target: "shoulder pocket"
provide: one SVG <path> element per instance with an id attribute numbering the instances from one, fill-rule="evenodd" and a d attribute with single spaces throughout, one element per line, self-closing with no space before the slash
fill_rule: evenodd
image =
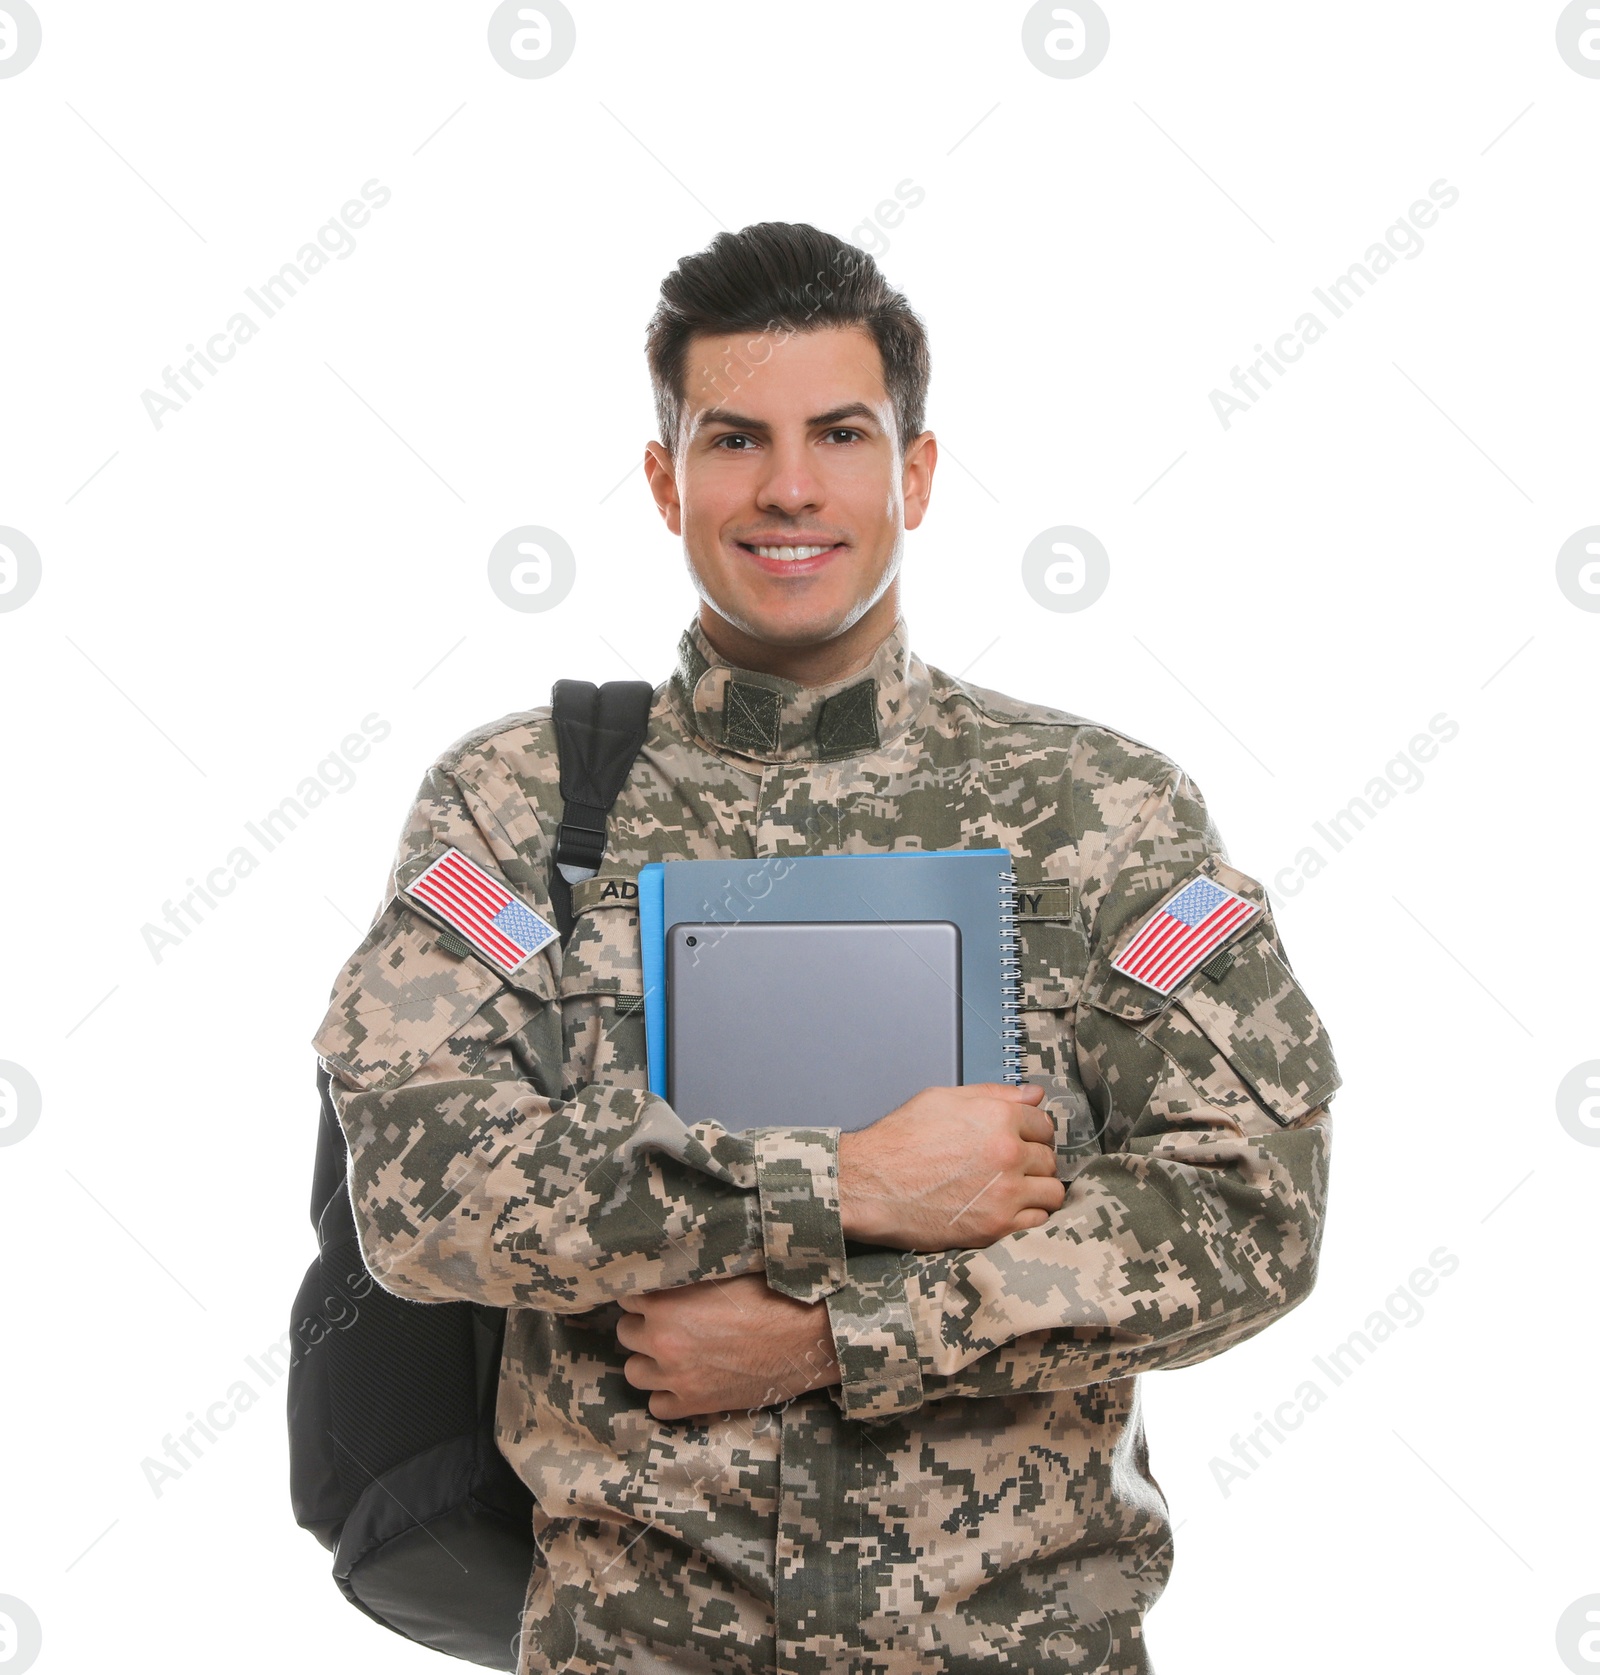
<path id="1" fill-rule="evenodd" d="M 1341 1083 L 1328 1036 L 1310 1002 L 1268 937 L 1269 924 L 1263 922 L 1242 938 L 1225 970 L 1211 977 L 1201 968 L 1176 997 L 1179 1008 L 1250 1085 L 1259 1098 L 1283 1123 L 1295 1120 L 1326 1101 Z"/>
<path id="2" fill-rule="evenodd" d="M 1193 880 L 1192 873 L 1126 927 L 1115 941 L 1093 957 L 1084 999 L 1094 1008 L 1125 1020 L 1168 1053 L 1200 1091 L 1224 1107 L 1238 1101 L 1237 1084 L 1224 1070 L 1224 1061 L 1280 1123 L 1292 1122 L 1326 1101 L 1342 1082 L 1325 1028 L 1286 962 L 1262 885 L 1213 855 L 1197 869 L 1261 908 L 1165 996 L 1112 969 L 1112 964 L 1149 918 Z"/>
<path id="3" fill-rule="evenodd" d="M 554 997 L 546 959 L 535 957 L 511 980 L 489 968 L 456 933 L 433 923 L 397 894 L 388 903 L 335 981 L 326 1015 L 311 1044 L 342 1080 L 364 1090 L 388 1090 L 407 1080 L 448 1037 L 459 1031 L 492 996 L 511 987 L 540 1002 Z"/>

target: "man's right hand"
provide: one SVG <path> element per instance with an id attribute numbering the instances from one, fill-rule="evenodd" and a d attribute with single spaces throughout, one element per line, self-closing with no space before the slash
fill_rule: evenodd
<path id="1" fill-rule="evenodd" d="M 979 1083 L 926 1088 L 867 1128 L 842 1134 L 839 1151 L 841 1219 L 847 1239 L 912 1251 L 980 1248 L 1007 1234 L 1041 1225 L 1065 1200 L 1065 1185 L 1058 1179 L 1053 1116 L 1038 1107 L 1045 1090 L 1036 1084 Z"/>

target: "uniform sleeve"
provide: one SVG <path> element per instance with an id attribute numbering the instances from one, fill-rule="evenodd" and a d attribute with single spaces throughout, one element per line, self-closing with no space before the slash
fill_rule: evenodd
<path id="1" fill-rule="evenodd" d="M 685 1125 L 666 1101 L 641 1087 L 592 1080 L 592 1071 L 617 1062 L 604 1036 L 618 1019 L 595 995 L 562 1001 L 562 946 L 554 939 L 507 975 L 407 887 L 452 848 L 553 925 L 548 889 L 549 847 L 528 799 L 490 752 L 435 766 L 422 784 L 391 872 L 386 904 L 340 976 L 313 1044 L 331 1073 L 333 1098 L 350 1150 L 349 1188 L 364 1260 L 386 1290 L 417 1301 L 461 1301 L 575 1314 L 625 1295 L 754 1271 L 797 1300 L 815 1301 L 844 1280 L 835 1129 L 752 1129 L 732 1134 L 713 1122 Z"/>
<path id="2" fill-rule="evenodd" d="M 1080 1385 L 1205 1359 L 1261 1330 L 1305 1297 L 1314 1283 L 1325 1205 L 1330 1133 L 1328 1102 L 1340 1081 L 1326 1033 L 1293 975 L 1260 884 L 1231 867 L 1197 789 L 1175 768 L 1145 799 L 1128 828 L 1083 873 L 1078 897 L 1090 958 L 1073 1012 L 1076 1065 L 1098 1147 L 1069 1169 L 1065 1204 L 1041 1227 L 1006 1236 L 984 1249 L 925 1254 L 873 1251 L 849 1257 L 846 1284 L 826 1299 L 842 1374 L 833 1396 L 848 1417 L 886 1419 L 943 1395 L 998 1396 Z M 1124 948 L 1197 877 L 1206 877 L 1258 907 L 1166 996 L 1113 969 Z"/>

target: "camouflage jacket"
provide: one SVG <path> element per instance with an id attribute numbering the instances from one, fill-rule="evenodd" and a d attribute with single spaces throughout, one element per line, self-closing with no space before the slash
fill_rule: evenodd
<path id="1" fill-rule="evenodd" d="M 497 1413 L 500 1447 L 532 1491 L 540 1553 L 526 1600 L 519 1670 L 942 1671 L 1147 1670 L 1141 1619 L 1168 1579 L 1171 1535 L 1165 1501 L 1148 1465 L 1136 1375 L 1197 1362 L 1261 1330 L 1312 1287 L 1324 1211 L 1335 1066 L 1326 1035 L 1293 974 L 1260 884 L 1232 868 L 1197 788 L 1172 761 L 1138 741 L 1070 714 L 957 680 L 911 653 L 903 616 L 862 672 L 814 687 L 727 665 L 691 621 L 672 677 L 656 689 L 647 740 L 612 814 L 600 873 L 574 887 L 575 930 L 504 977 L 402 890 L 453 845 L 548 920 L 552 841 L 562 808 L 549 708 L 512 714 L 457 741 L 423 779 L 371 930 L 340 973 L 314 1046 L 333 1074 L 363 1255 L 385 1289 L 419 1301 L 471 1300 L 509 1309 Z M 993 845 L 1011 849 L 1018 875 L 1025 1078 L 1045 1083 L 1067 1200 L 1045 1225 L 976 1249 L 917 1255 L 845 1243 L 838 1214 L 837 1129 L 687 1127 L 647 1086 L 635 876 L 645 861 Z M 655 1421 L 614 1337 L 618 1296 L 749 1272 L 829 1311 L 843 1382 L 770 1409 L 677 1422 Z M 1261 905 L 1215 957 L 1165 997 L 1112 969 L 1122 946 L 1197 873 Z"/>

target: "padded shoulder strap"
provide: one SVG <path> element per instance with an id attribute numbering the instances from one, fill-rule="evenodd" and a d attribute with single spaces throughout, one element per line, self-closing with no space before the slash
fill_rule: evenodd
<path id="1" fill-rule="evenodd" d="M 594 874 L 603 858 L 607 816 L 627 778 L 646 735 L 654 689 L 644 681 L 610 681 L 599 686 L 587 681 L 563 679 L 554 683 L 552 702 L 560 769 L 560 786 L 564 807 L 555 842 L 555 868 L 550 881 L 552 901 L 563 945 L 572 930 L 570 884 Z"/>

